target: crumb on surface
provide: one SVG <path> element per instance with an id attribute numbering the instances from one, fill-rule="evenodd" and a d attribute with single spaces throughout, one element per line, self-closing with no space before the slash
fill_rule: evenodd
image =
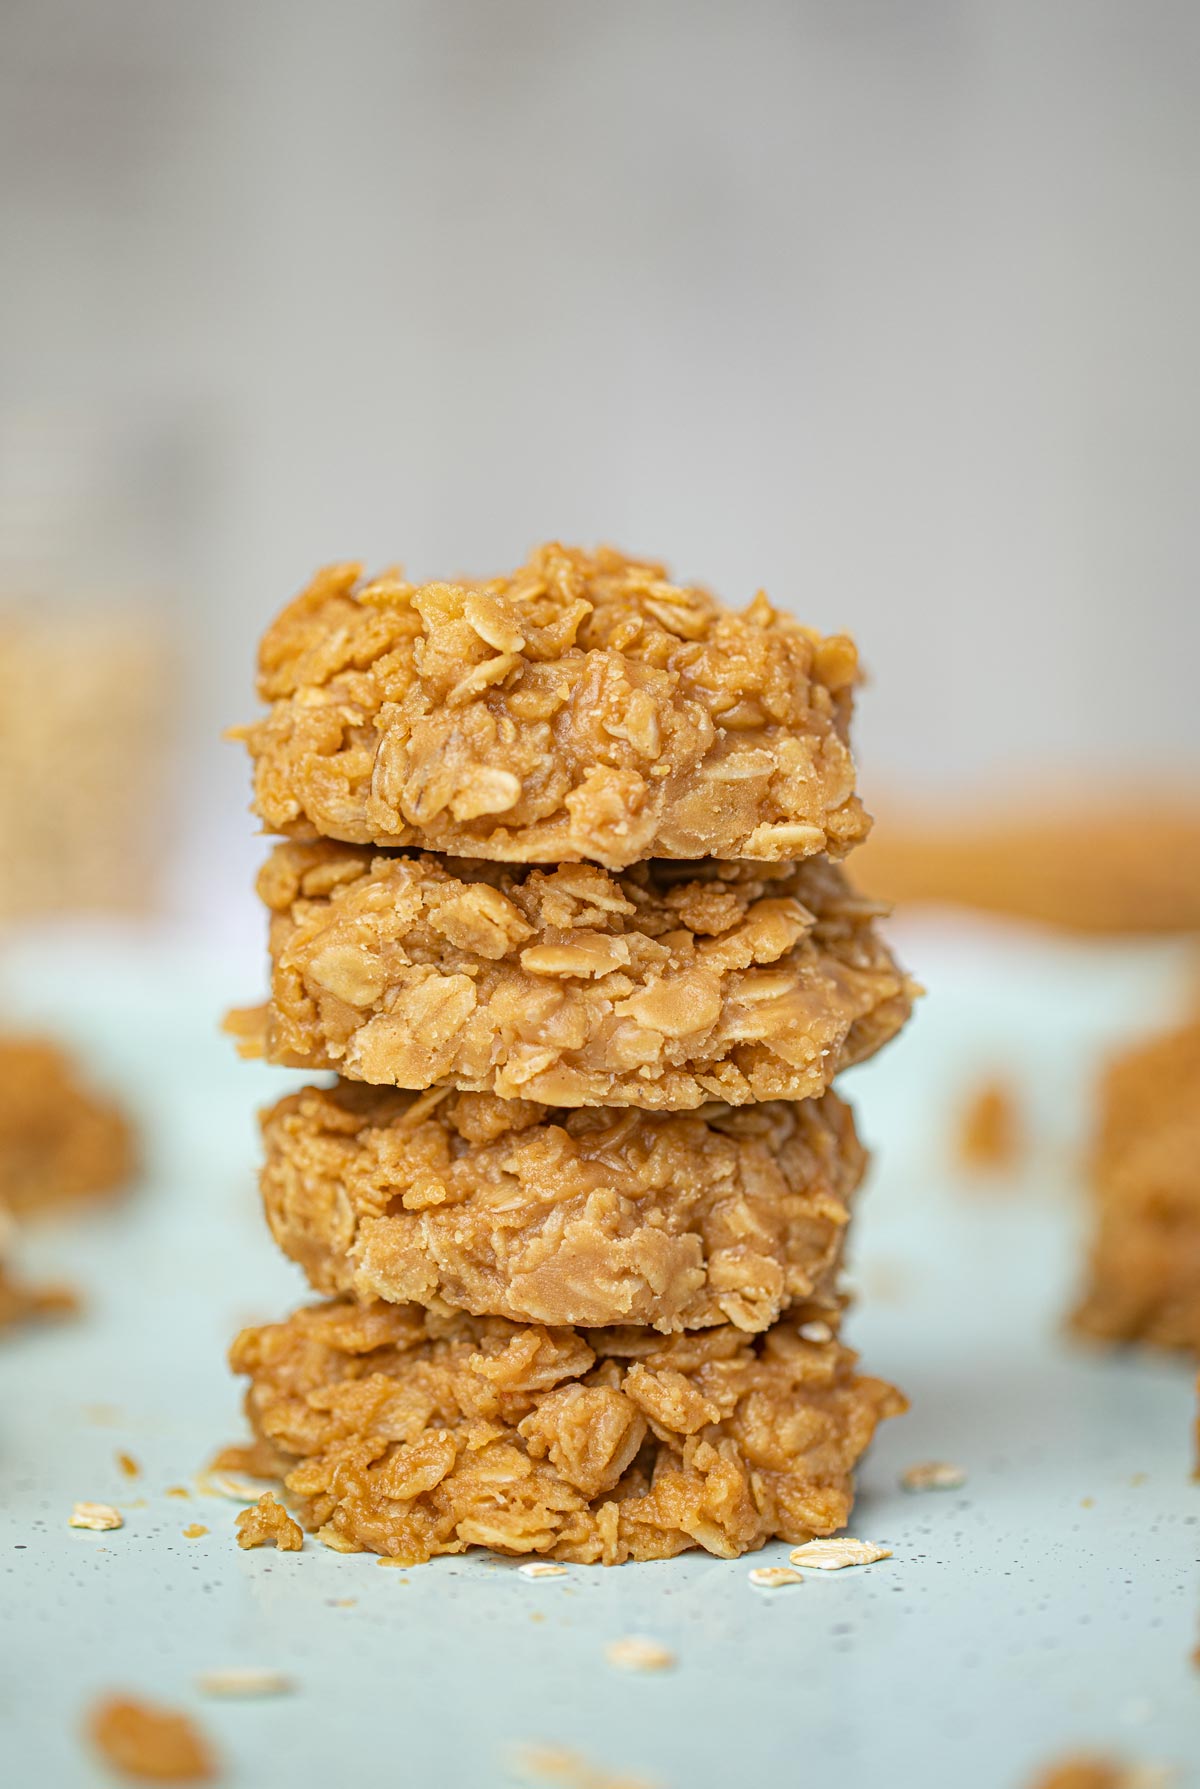
<path id="1" fill-rule="evenodd" d="M 903 1489 L 910 1492 L 941 1491 L 958 1489 L 965 1485 L 967 1478 L 966 1470 L 949 1462 L 929 1461 L 913 1464 L 900 1475 L 900 1483 Z"/>
<path id="2" fill-rule="evenodd" d="M 280 1551 L 297 1551 L 303 1547 L 303 1529 L 271 1492 L 265 1492 L 254 1506 L 241 1511 L 236 1518 L 239 1548 L 250 1549 L 265 1545 L 274 1545 Z"/>
<path id="3" fill-rule="evenodd" d="M 1169 1767 L 1151 1764 L 1129 1764 L 1100 1754 L 1080 1753 L 1065 1757 L 1039 1774 L 1030 1785 L 1030 1789 L 1165 1789 L 1176 1775 Z"/>
<path id="4" fill-rule="evenodd" d="M 194 1783 L 212 1781 L 216 1775 L 216 1760 L 207 1740 L 188 1715 L 128 1697 L 111 1697 L 101 1700 L 88 1714 L 85 1731 L 106 1764 L 128 1778 L 141 1781 Z"/>
<path id="5" fill-rule="evenodd" d="M 791 1550 L 789 1557 L 793 1565 L 825 1571 L 834 1571 L 873 1564 L 891 1558 L 892 1552 L 871 1542 L 848 1537 L 815 1539 Z"/>
<path id="6" fill-rule="evenodd" d="M 271 1668 L 257 1667 L 227 1667 L 204 1670 L 197 1675 L 196 1686 L 201 1693 L 210 1697 L 234 1699 L 263 1697 L 289 1693 L 294 1687 L 293 1681 L 285 1673 Z"/>
<path id="7" fill-rule="evenodd" d="M 760 1566 L 751 1568 L 748 1573 L 748 1581 L 757 1588 L 773 1590 L 803 1583 L 802 1574 L 790 1567 L 777 1566 L 765 1567 Z"/>
<path id="8" fill-rule="evenodd" d="M 1017 1095 L 1012 1084 L 998 1077 L 979 1084 L 970 1094 L 959 1113 L 957 1136 L 957 1153 L 962 1164 L 970 1169 L 999 1171 L 1013 1168 L 1019 1160 L 1022 1148 L 1022 1132 Z"/>
<path id="9" fill-rule="evenodd" d="M 636 1672 L 652 1673 L 672 1669 L 678 1662 L 676 1653 L 655 1640 L 644 1636 L 630 1635 L 607 1644 L 604 1654 L 609 1663 L 619 1669 Z"/>
<path id="10" fill-rule="evenodd" d="M 129 1478 L 139 1477 L 141 1469 L 137 1460 L 132 1455 L 120 1449 L 114 1456 L 119 1469 L 123 1475 Z"/>
<path id="11" fill-rule="evenodd" d="M 167 1487 L 165 1493 L 166 1496 L 179 1499 L 186 1499 L 190 1498 L 191 1494 L 190 1490 L 185 1486 L 178 1484 L 174 1484 Z"/>
<path id="12" fill-rule="evenodd" d="M 64 1284 L 30 1286 L 15 1278 L 4 1261 L 0 1258 L 0 1330 L 32 1320 L 51 1319 L 74 1315 L 81 1309 L 82 1300 L 75 1290 Z"/>
<path id="13" fill-rule="evenodd" d="M 552 1561 L 535 1560 L 524 1563 L 517 1567 L 518 1573 L 526 1578 L 535 1579 L 562 1577 L 567 1575 L 567 1567 Z"/>
<path id="14" fill-rule="evenodd" d="M 108 1531 L 121 1528 L 124 1524 L 124 1519 L 117 1507 L 104 1503 L 85 1501 L 75 1501 L 68 1525 L 74 1528 L 98 1531 Z"/>
<path id="15" fill-rule="evenodd" d="M 622 1771 L 616 1772 L 595 1764 L 582 1754 L 562 1746 L 534 1743 L 521 1745 L 516 1750 L 513 1761 L 519 1780 L 553 1785 L 553 1789 L 663 1789 L 657 1781 Z"/>
<path id="16" fill-rule="evenodd" d="M 192 1539 L 203 1537 L 209 1533 L 207 1526 L 198 1522 L 194 1522 L 183 1529 L 182 1533 L 185 1538 Z"/>

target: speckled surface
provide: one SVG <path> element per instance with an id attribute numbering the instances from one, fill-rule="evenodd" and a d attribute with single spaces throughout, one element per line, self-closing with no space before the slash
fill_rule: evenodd
<path id="1" fill-rule="evenodd" d="M 238 1064 L 211 1026 L 229 977 L 181 945 L 108 939 L 101 959 L 80 939 L 30 945 L 0 966 L 3 1004 L 75 1035 L 144 1116 L 151 1160 L 142 1191 L 121 1209 L 43 1230 L 25 1248 L 25 1265 L 73 1278 L 89 1299 L 77 1322 L 0 1341 L 0 1724 L 5 1784 L 71 1789 L 110 1781 L 77 1738 L 87 1701 L 116 1687 L 193 1711 L 217 1744 L 230 1786 L 300 1789 L 349 1780 L 483 1788 L 526 1780 L 515 1754 L 537 1741 L 569 1748 L 596 1766 L 675 1789 L 811 1779 L 828 1786 L 1017 1789 L 1047 1760 L 1081 1745 L 1200 1771 L 1200 1678 L 1189 1659 L 1200 1638 L 1200 1487 L 1190 1480 L 1191 1375 L 1182 1363 L 1080 1354 L 1056 1330 L 1074 1280 L 1078 1217 L 1071 1184 L 1088 1074 L 1105 1041 L 1166 1009 L 1185 958 L 1163 948 L 1105 953 L 946 927 L 914 930 L 902 941 L 932 994 L 906 1041 L 844 1083 L 881 1158 L 860 1219 L 853 1335 L 869 1365 L 910 1391 L 913 1414 L 886 1427 L 864 1470 L 853 1532 L 894 1547 L 893 1560 L 768 1594 L 749 1585 L 748 1566 L 786 1560 L 784 1547 L 735 1564 L 702 1557 L 534 1581 L 482 1555 L 401 1571 L 308 1545 L 300 1555 L 236 1551 L 231 1502 L 197 1495 L 193 1476 L 219 1442 L 239 1437 L 238 1394 L 221 1357 L 234 1328 L 300 1301 L 298 1277 L 271 1249 L 255 1208 L 253 1107 L 294 1078 Z M 1028 1099 L 1038 1145 L 1017 1176 L 989 1185 L 964 1179 L 946 1153 L 946 1128 L 960 1091 L 997 1066 L 1012 1074 Z M 197 1672 L 235 1664 L 285 1670 L 295 1689 L 273 1700 L 207 1703 L 194 1687 Z M 674 1671 L 639 1677 L 606 1663 L 605 1645 L 630 1633 L 655 1637 L 679 1656 Z M 897 1487 L 903 1467 L 936 1456 L 968 1470 L 962 1491 L 911 1496 Z M 118 1533 L 73 1532 L 65 1524 L 75 1498 L 115 1501 L 127 1517 Z M 141 1462 L 136 1482 L 120 1474 L 118 1448 Z"/>

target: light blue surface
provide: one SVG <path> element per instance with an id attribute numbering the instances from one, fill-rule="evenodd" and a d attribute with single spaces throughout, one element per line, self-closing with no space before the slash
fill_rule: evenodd
<path id="1" fill-rule="evenodd" d="M 86 1289 L 88 1312 L 77 1322 L 0 1342 L 0 1780 L 16 1789 L 108 1783 L 77 1739 L 81 1710 L 105 1689 L 128 1690 L 196 1712 L 220 1749 L 227 1783 L 249 1789 L 306 1789 L 341 1781 L 479 1789 L 514 1782 L 513 1750 L 535 1741 L 567 1746 L 597 1765 L 676 1789 L 725 1789 L 772 1780 L 840 1789 L 1020 1789 L 1038 1766 L 1080 1745 L 1178 1765 L 1183 1784 L 1200 1776 L 1200 1679 L 1188 1659 L 1200 1636 L 1200 1488 L 1189 1479 L 1193 1391 L 1187 1367 L 1147 1357 L 1097 1358 L 1069 1347 L 1056 1327 L 1075 1282 L 1078 1217 L 1071 1188 L 1088 1078 L 1104 1042 L 1165 1010 L 1182 958 L 1169 950 L 1104 952 L 946 928 L 904 940 L 933 993 L 905 1041 L 846 1083 L 880 1163 L 862 1210 L 856 1259 L 862 1298 L 850 1330 L 868 1365 L 911 1393 L 913 1413 L 885 1428 L 863 1472 L 852 1532 L 893 1546 L 894 1560 L 768 1595 L 748 1584 L 749 1565 L 785 1561 L 784 1547 L 733 1564 L 702 1557 L 533 1581 L 483 1555 L 402 1571 L 307 1545 L 302 1555 L 237 1552 L 231 1502 L 166 1497 L 241 1427 L 222 1351 L 240 1322 L 281 1313 L 304 1296 L 296 1273 L 273 1252 L 255 1206 L 253 1108 L 295 1079 L 239 1064 L 211 1027 L 226 981 L 219 966 L 177 946 L 109 941 L 102 956 L 68 940 L 29 948 L 3 965 L 4 1006 L 75 1035 L 143 1117 L 151 1165 L 141 1194 L 110 1213 L 40 1231 L 23 1250 L 27 1270 L 60 1273 Z M 946 1128 L 961 1090 L 996 1066 L 1015 1075 L 1034 1113 L 1038 1147 L 1017 1184 L 966 1184 L 946 1154 Z M 295 1678 L 294 1694 L 268 1702 L 204 1702 L 195 1674 L 224 1665 L 272 1666 Z M 632 1633 L 655 1637 L 679 1655 L 669 1674 L 621 1675 L 605 1662 L 605 1644 Z M 904 1466 L 933 1456 L 968 1469 L 963 1491 L 912 1497 L 896 1488 Z M 78 1498 L 115 1501 L 127 1514 L 120 1533 L 76 1533 L 65 1522 Z M 136 1485 L 117 1471 L 118 1447 L 143 1463 Z M 211 1533 L 189 1542 L 181 1530 L 197 1520 Z"/>

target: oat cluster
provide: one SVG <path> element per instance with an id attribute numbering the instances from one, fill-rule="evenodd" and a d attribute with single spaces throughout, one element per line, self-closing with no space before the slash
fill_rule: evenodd
<path id="1" fill-rule="evenodd" d="M 799 1544 L 837 1533 L 851 1510 L 854 1470 L 879 1421 L 905 1407 L 894 1388 L 862 1375 L 840 1337 L 842 1250 L 866 1158 L 833 1079 L 899 1032 L 917 992 L 876 931 L 883 908 L 854 892 L 838 862 L 867 833 L 847 737 L 858 663 L 852 642 L 796 626 L 760 596 L 740 615 L 647 562 L 548 545 L 509 578 L 419 586 L 341 566 L 324 571 L 265 634 L 258 666 L 266 716 L 241 732 L 255 762 L 255 809 L 277 842 L 257 882 L 269 916 L 269 998 L 226 1022 L 244 1055 L 339 1077 L 292 1093 L 263 1114 L 262 1200 L 272 1235 L 327 1301 L 240 1335 L 230 1359 L 245 1378 L 257 1468 L 283 1487 L 238 1516 L 240 1544 L 300 1545 L 304 1527 L 329 1546 L 410 1564 L 477 1545 L 553 1565 L 664 1558 L 695 1546 L 731 1558 L 777 1537 Z"/>
<path id="2" fill-rule="evenodd" d="M 255 808 L 269 830 L 299 837 L 424 848 L 478 858 L 549 863 L 590 860 L 618 869 L 649 857 L 791 859 L 822 852 L 840 856 L 867 833 L 847 737 L 858 664 L 852 641 L 803 629 L 758 596 L 743 615 L 727 609 L 703 589 L 673 586 L 659 564 L 549 544 L 516 573 L 487 582 L 411 584 L 395 573 L 364 582 L 358 565 L 329 566 L 269 627 L 260 647 L 258 689 L 270 711 L 241 733 L 254 760 Z"/>
<path id="3" fill-rule="evenodd" d="M 459 1316 L 444 1318 L 415 1306 L 338 1301 L 299 1311 L 280 1324 L 245 1330 L 234 1343 L 231 1363 L 251 1380 L 246 1407 L 257 1432 L 277 1450 L 284 1483 L 317 1537 L 344 1551 L 368 1548 L 411 1564 L 473 1545 L 582 1563 L 664 1558 L 697 1546 L 728 1559 L 774 1536 L 798 1543 L 843 1527 L 852 1503 L 852 1471 L 879 1421 L 904 1407 L 893 1388 L 855 1372 L 855 1356 L 838 1342 L 808 1344 L 788 1318 L 753 1338 L 728 1325 L 664 1338 L 647 1328 L 555 1329 Z"/>

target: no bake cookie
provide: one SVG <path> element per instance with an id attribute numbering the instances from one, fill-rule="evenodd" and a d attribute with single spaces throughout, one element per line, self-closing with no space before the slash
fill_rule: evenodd
<path id="1" fill-rule="evenodd" d="M 726 1326 L 666 1338 L 646 1328 L 587 1330 L 518 1326 L 499 1319 L 441 1318 L 418 1307 L 337 1302 L 298 1311 L 282 1323 L 242 1331 L 230 1352 L 233 1369 L 250 1377 L 246 1408 L 257 1433 L 276 1450 L 277 1468 L 305 1526 L 335 1549 L 374 1551 L 411 1564 L 472 1546 L 587 1563 L 668 1557 L 695 1546 L 729 1558 L 760 1546 L 774 1535 L 796 1544 L 843 1527 L 853 1503 L 852 1473 L 879 1421 L 905 1408 L 893 1387 L 855 1373 L 855 1356 L 836 1340 L 806 1341 L 799 1322 L 786 1319 L 758 1338 Z"/>
<path id="2" fill-rule="evenodd" d="M 729 610 L 702 589 L 676 587 L 659 564 L 548 544 L 515 572 L 488 582 L 411 584 L 395 573 L 364 582 L 358 564 L 329 566 L 280 615 L 260 642 L 258 692 L 270 710 L 239 733 L 254 759 L 255 810 L 272 832 L 524 862 L 594 861 L 618 869 L 647 857 L 793 859 L 820 852 L 840 856 L 865 836 L 868 822 L 857 796 L 847 734 L 859 665 L 852 641 L 802 628 L 759 594 L 743 614 Z"/>
<path id="3" fill-rule="evenodd" d="M 327 842 L 280 845 L 263 868 L 258 889 L 271 911 L 272 995 L 266 1007 L 230 1017 L 244 1052 L 294 1067 L 333 1068 L 353 1079 L 420 1090 L 445 1080 L 467 1089 L 556 1105 L 600 1104 L 678 1110 L 716 1099 L 731 1103 L 820 1095 L 839 1070 L 870 1055 L 898 1031 L 910 1012 L 913 989 L 873 929 L 880 907 L 854 894 L 838 868 L 821 859 L 790 865 L 653 862 L 616 875 L 589 864 L 546 869 L 380 853 Z"/>
<path id="4" fill-rule="evenodd" d="M 264 1116 L 263 1203 L 275 1241 L 303 1267 L 315 1290 L 554 1325 L 644 1324 L 666 1331 L 730 1322 L 749 1332 L 767 1328 L 789 1304 L 805 1301 L 837 1307 L 835 1280 L 853 1193 L 866 1165 L 849 1110 L 837 1097 L 670 1115 L 585 1108 L 567 1111 L 446 1089 L 419 1096 L 343 1082 L 331 1089 L 309 1088 L 285 1098 Z"/>
<path id="5" fill-rule="evenodd" d="M 57 1044 L 36 1037 L 0 1036 L 0 1202 L 18 1217 L 29 1217 L 66 1201 L 114 1192 L 128 1181 L 134 1169 L 134 1138 L 129 1120 L 115 1104 L 84 1086 L 73 1061 Z"/>
<path id="6" fill-rule="evenodd" d="M 1096 1221 L 1087 1290 L 1073 1320 L 1080 1332 L 1104 1340 L 1142 1340 L 1158 1346 L 1200 1352 L 1200 1023 L 1192 1023 L 1133 1049 L 1111 1065 L 1101 1089 L 1101 1122 L 1092 1168 Z"/>

